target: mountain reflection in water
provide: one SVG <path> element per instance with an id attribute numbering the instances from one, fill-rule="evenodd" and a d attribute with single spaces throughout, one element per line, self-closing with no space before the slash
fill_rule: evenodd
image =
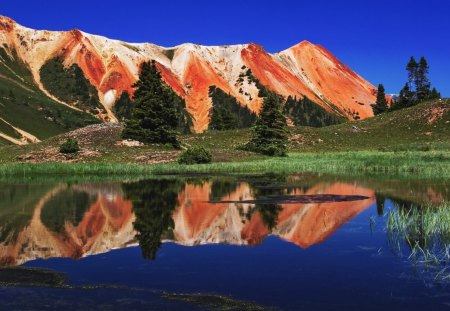
<path id="1" fill-rule="evenodd" d="M 154 179 L 127 183 L 95 184 L 62 184 L 34 189 L 32 185 L 25 187 L 2 187 L 0 200 L 5 207 L 0 217 L 0 265 L 17 265 L 38 258 L 63 257 L 78 258 L 140 243 L 143 257 L 154 259 L 162 241 L 171 241 L 188 246 L 210 243 L 222 243 L 238 245 L 254 245 L 262 242 L 270 233 L 304 248 L 325 240 L 343 224 L 371 205 L 375 200 L 374 191 L 357 185 L 338 182 L 332 183 L 318 183 L 305 187 L 267 187 L 264 183 L 216 179 L 208 180 Z M 333 197 L 320 203 L 278 203 L 274 200 L 264 204 L 242 203 L 238 201 L 266 198 L 272 195 L 315 196 L 329 195 L 362 196 L 366 198 L 348 202 L 339 202 Z"/>

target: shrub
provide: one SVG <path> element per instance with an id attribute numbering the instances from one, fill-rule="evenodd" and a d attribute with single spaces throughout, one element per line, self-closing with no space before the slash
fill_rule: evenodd
<path id="1" fill-rule="evenodd" d="M 181 164 L 204 164 L 209 163 L 212 161 L 212 157 L 211 152 L 200 146 L 194 146 L 190 147 L 181 153 L 178 159 L 178 163 Z"/>
<path id="2" fill-rule="evenodd" d="M 75 153 L 79 151 L 80 149 L 79 144 L 78 146 L 78 141 L 74 139 L 68 138 L 65 142 L 60 145 L 59 151 L 62 153 L 68 154 L 71 153 Z"/>

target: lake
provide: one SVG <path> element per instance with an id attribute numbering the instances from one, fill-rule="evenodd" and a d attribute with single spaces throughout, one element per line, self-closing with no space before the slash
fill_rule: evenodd
<path id="1" fill-rule="evenodd" d="M 49 180 L 35 179 L 0 182 L 0 310 L 301 310 L 450 310 L 450 274 L 449 263 L 450 237 L 447 231 L 428 230 L 448 215 L 441 204 L 450 201 L 450 183 L 446 180 L 420 180 L 300 174 L 296 175 L 168 176 L 121 180 Z"/>

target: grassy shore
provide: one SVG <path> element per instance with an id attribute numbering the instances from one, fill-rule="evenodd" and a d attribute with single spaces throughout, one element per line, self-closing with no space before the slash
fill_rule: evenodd
<path id="1" fill-rule="evenodd" d="M 223 131 L 207 131 L 201 134 L 181 135 L 180 140 L 184 146 L 200 145 L 213 153 L 213 163 L 206 165 L 179 165 L 175 162 L 181 151 L 166 146 L 154 145 L 131 147 L 123 145 L 121 136 L 122 128 L 121 124 L 104 124 L 83 128 L 48 139 L 40 143 L 23 146 L 0 146 L 0 176 L 59 175 L 108 175 L 191 174 L 244 173 L 282 173 L 313 172 L 345 175 L 365 174 L 401 176 L 412 176 L 428 178 L 450 178 L 450 100 L 439 100 L 424 103 L 405 109 L 363 120 L 319 128 L 295 127 L 289 129 L 289 156 L 284 158 L 270 158 L 250 152 L 242 151 L 238 147 L 248 141 L 251 135 L 251 129 L 242 129 Z M 68 138 L 77 139 L 82 150 L 74 155 L 64 155 L 59 152 L 59 145 Z"/>
<path id="2" fill-rule="evenodd" d="M 252 161 L 234 162 L 225 162 L 197 165 L 180 165 L 176 163 L 172 163 L 153 165 L 143 165 L 108 163 L 43 163 L 39 164 L 23 163 L 10 163 L 0 165 L 0 176 L 23 176 L 36 174 L 47 175 L 101 175 L 160 174 L 202 174 L 225 173 L 292 173 L 307 172 L 349 174 L 377 174 L 402 175 L 406 176 L 450 178 L 450 152 L 442 151 L 422 152 L 418 151 L 402 152 L 358 151 L 360 152 L 310 153 L 291 153 L 288 157 L 274 158 L 266 158 Z"/>

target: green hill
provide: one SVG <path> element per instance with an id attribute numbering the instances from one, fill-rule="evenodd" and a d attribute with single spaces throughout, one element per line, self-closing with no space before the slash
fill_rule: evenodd
<path id="1" fill-rule="evenodd" d="M 0 118 L 0 133 L 19 140 L 22 136 L 12 127 L 15 127 L 31 134 L 42 140 L 58 134 L 91 124 L 100 122 L 90 114 L 72 109 L 54 101 L 45 95 L 36 85 L 29 70 L 17 57 L 14 51 L 9 55 L 4 48 L 0 48 Z M 0 137 L 0 145 L 5 144 L 10 144 L 10 142 L 4 138 Z"/>
<path id="2" fill-rule="evenodd" d="M 291 144 L 291 150 L 306 151 L 337 151 L 360 150 L 399 151 L 405 151 L 450 150 L 450 99 L 443 99 L 424 102 L 412 107 L 378 115 L 372 118 L 319 128 L 299 127 L 292 129 Z"/>

